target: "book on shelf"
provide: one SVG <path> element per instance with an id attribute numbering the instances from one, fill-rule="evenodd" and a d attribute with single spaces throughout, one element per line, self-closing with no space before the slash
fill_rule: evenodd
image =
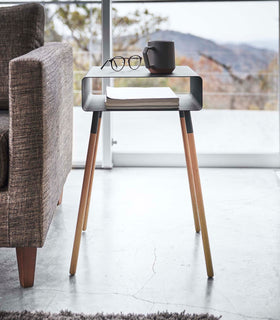
<path id="1" fill-rule="evenodd" d="M 179 97 L 175 94 L 171 88 L 167 87 L 107 87 L 106 91 L 106 95 L 105 106 L 108 108 L 125 109 L 130 107 L 139 109 L 143 109 L 152 108 L 150 109 L 165 108 L 163 107 L 176 109 L 179 105 Z"/>

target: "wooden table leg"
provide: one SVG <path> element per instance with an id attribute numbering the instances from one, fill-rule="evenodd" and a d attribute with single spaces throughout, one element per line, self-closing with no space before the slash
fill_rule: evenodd
<path id="1" fill-rule="evenodd" d="M 199 220 L 198 216 L 197 203 L 195 189 L 193 173 L 192 165 L 191 161 L 190 152 L 187 141 L 187 133 L 185 119 L 184 112 L 180 111 L 180 118 L 182 133 L 184 147 L 185 155 L 186 162 L 188 175 L 189 185 L 191 197 L 193 212 L 195 228 L 196 232 L 199 232 L 200 230 Z"/>
<path id="2" fill-rule="evenodd" d="M 92 187 L 94 175 L 96 161 L 98 145 L 100 129 L 101 125 L 101 120 L 102 112 L 100 112 L 99 117 L 97 132 L 95 147 L 91 173 L 90 180 L 89 188 L 87 198 L 86 208 L 85 213 L 83 226 L 83 230 L 84 232 L 87 228 L 88 216 L 90 204 Z"/>
<path id="3" fill-rule="evenodd" d="M 206 220 L 202 192 L 198 164 L 195 144 L 193 131 L 191 118 L 190 111 L 185 111 L 185 121 L 187 132 L 187 137 L 186 142 L 189 148 L 191 161 L 194 180 L 196 197 L 197 200 L 198 212 L 200 223 L 202 238 L 205 258 L 208 277 L 212 278 L 214 275 L 209 241 Z"/>
<path id="4" fill-rule="evenodd" d="M 70 274 L 73 275 L 76 273 L 76 270 L 81 238 L 83 224 L 84 222 L 84 218 L 87 201 L 87 197 L 89 192 L 90 180 L 93 164 L 95 147 L 97 135 L 97 131 L 99 119 L 99 112 L 93 112 L 91 130 L 88 148 L 86 163 L 81 194 L 79 209 L 78 215 L 75 235 L 72 254 L 70 269 Z"/>

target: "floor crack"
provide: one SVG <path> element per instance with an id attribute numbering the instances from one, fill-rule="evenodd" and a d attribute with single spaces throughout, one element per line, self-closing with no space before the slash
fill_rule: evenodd
<path id="1" fill-rule="evenodd" d="M 156 262 L 157 258 L 156 252 L 156 248 L 154 248 L 154 260 L 152 266 L 152 270 L 154 274 L 156 274 L 155 267 Z"/>
<path id="2" fill-rule="evenodd" d="M 185 303 L 167 302 L 151 300 L 135 296 L 137 295 L 135 294 L 124 293 L 118 292 L 99 292 L 85 291 L 81 290 L 83 291 L 77 291 L 74 293 L 80 293 L 92 295 L 118 295 L 126 297 L 130 297 L 139 301 L 145 302 L 151 304 L 153 308 L 155 304 L 156 305 L 177 306 L 179 306 L 184 308 L 188 307 L 193 308 L 198 308 L 204 310 L 208 312 L 210 311 L 214 311 L 221 314 L 228 314 L 235 315 L 245 318 L 243 319 L 265 320 L 280 320 L 275 318 L 269 317 L 262 317 L 250 315 L 243 314 L 241 313 L 222 310 L 215 308 L 207 306 L 191 305 Z M 40 289 L 38 288 L 35 290 L 48 290 L 46 291 L 52 290 L 54 289 L 48 288 Z M 58 290 L 58 289 L 54 291 L 64 293 L 66 292 L 63 290 Z"/>
<path id="3" fill-rule="evenodd" d="M 140 289 L 139 289 L 131 296 L 137 296 L 137 294 L 143 290 L 148 283 L 152 280 L 156 273 L 155 268 L 156 261 L 157 259 L 156 248 L 154 248 L 154 257 L 152 265 L 152 274 L 145 282 Z"/>
<path id="4" fill-rule="evenodd" d="M 269 318 L 265 317 L 253 316 L 240 313 L 236 312 L 232 312 L 224 310 L 220 310 L 212 307 L 206 307 L 194 305 L 190 305 L 181 303 L 174 303 L 155 301 L 143 298 L 137 297 L 134 295 L 129 295 L 128 293 L 128 296 L 130 296 L 137 300 L 149 303 L 151 303 L 153 306 L 157 304 L 164 305 L 180 306 L 184 307 L 199 308 L 207 311 L 208 313 L 210 309 L 211 310 L 220 313 L 225 313 L 233 315 L 237 315 L 245 319 L 264 320 L 278 320 L 278 319 L 270 317 Z"/>

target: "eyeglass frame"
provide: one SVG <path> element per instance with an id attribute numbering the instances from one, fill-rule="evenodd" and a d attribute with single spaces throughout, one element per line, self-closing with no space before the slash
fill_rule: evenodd
<path id="1" fill-rule="evenodd" d="M 117 72 L 121 71 L 124 67 L 127 59 L 128 63 L 128 66 L 133 70 L 137 70 L 140 66 L 142 61 L 142 57 L 138 55 L 133 55 L 129 57 L 116 56 L 110 59 L 107 59 L 103 65 L 101 67 L 101 71 L 107 63 L 110 62 L 111 66 L 112 69 Z M 123 64 L 121 69 L 117 70 L 113 68 L 112 63 L 112 61 L 116 58 L 120 58 L 124 60 L 124 64 Z M 132 68 L 130 64 L 130 59 L 133 57 L 138 57 L 140 61 L 139 66 L 138 64 L 137 68 Z"/>

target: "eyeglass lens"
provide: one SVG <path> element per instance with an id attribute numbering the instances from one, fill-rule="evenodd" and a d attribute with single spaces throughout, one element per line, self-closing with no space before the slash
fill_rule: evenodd
<path id="1" fill-rule="evenodd" d="M 136 69 L 140 66 L 141 62 L 141 60 L 140 56 L 136 55 L 132 56 L 131 56 L 128 61 L 128 63 L 130 67 L 130 68 L 135 70 Z"/>
<path id="2" fill-rule="evenodd" d="M 119 71 L 123 69 L 125 63 L 125 59 L 122 57 L 116 56 L 118 57 L 114 57 L 112 60 L 111 64 L 112 68 L 116 71 Z"/>

